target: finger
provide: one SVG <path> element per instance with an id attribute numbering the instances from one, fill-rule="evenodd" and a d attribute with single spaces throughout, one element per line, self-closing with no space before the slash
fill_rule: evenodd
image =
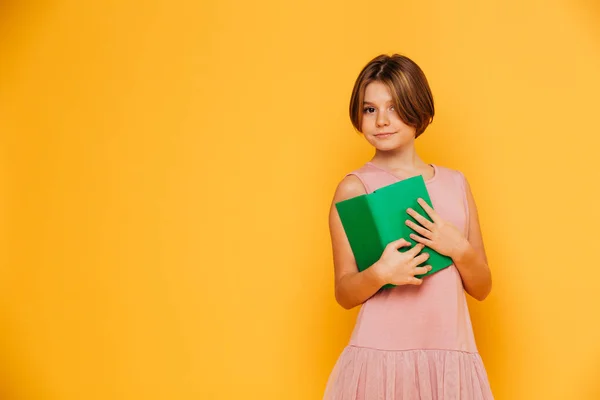
<path id="1" fill-rule="evenodd" d="M 430 265 L 426 265 L 424 266 L 415 268 L 415 275 L 420 275 L 425 274 L 431 271 L 432 267 Z"/>
<path id="2" fill-rule="evenodd" d="M 421 225 L 431 231 L 433 227 L 434 224 L 430 221 L 411 208 L 409 208 L 408 210 L 407 208 L 407 213 L 411 216 Z"/>
<path id="3" fill-rule="evenodd" d="M 414 277 L 410 277 L 412 278 L 409 278 L 408 284 L 415 285 L 421 285 L 423 281 L 424 280 Z"/>
<path id="4" fill-rule="evenodd" d="M 419 265 L 426 261 L 431 256 L 427 253 L 423 253 L 413 259 L 412 265 L 415 267 L 418 265 Z"/>
<path id="5" fill-rule="evenodd" d="M 423 236 L 429 238 L 433 237 L 432 236 L 432 232 L 420 226 L 409 220 L 406 220 L 406 225 Z"/>
<path id="6" fill-rule="evenodd" d="M 415 234 L 410 234 L 410 236 L 412 239 L 425 246 L 431 247 L 431 246 L 433 243 L 434 242 L 430 240 L 419 236 Z"/>
<path id="7" fill-rule="evenodd" d="M 406 252 L 408 253 L 413 257 L 414 257 L 419 253 L 422 251 L 425 246 L 421 243 L 417 243 L 415 246 L 408 251 Z"/>
<path id="8" fill-rule="evenodd" d="M 389 245 L 394 248 L 397 249 L 408 246 L 412 245 L 411 244 L 410 242 L 403 238 L 402 238 L 400 239 L 399 239 L 390 243 Z"/>
<path id="9" fill-rule="evenodd" d="M 436 212 L 424 199 L 420 198 L 416 200 L 418 201 L 418 202 L 421 206 L 431 218 L 434 222 L 437 222 L 438 218 L 438 216 Z"/>

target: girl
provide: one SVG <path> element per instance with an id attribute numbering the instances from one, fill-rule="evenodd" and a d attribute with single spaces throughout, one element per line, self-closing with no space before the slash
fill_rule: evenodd
<path id="1" fill-rule="evenodd" d="M 481 302 L 491 291 L 491 278 L 481 234 L 476 206 L 467 181 L 460 171 L 425 162 L 416 154 L 415 141 L 432 121 L 434 114 L 433 98 L 426 78 L 421 69 L 409 58 L 395 54 L 377 56 L 365 66 L 356 80 L 350 102 L 350 117 L 354 126 L 375 149 L 373 158 L 358 169 L 347 174 L 337 187 L 331 207 L 329 222 L 334 260 L 336 301 L 347 310 L 362 304 L 350 341 L 340 356 L 330 375 L 325 392 L 325 400 L 468 399 L 493 399 L 486 372 L 476 346 L 464 291 Z M 376 263 L 359 273 L 355 260 L 335 206 L 337 202 L 366 193 L 416 175 L 423 175 L 434 209 L 420 199 L 421 210 L 407 209 L 407 223 L 413 232 L 411 236 L 418 244 L 405 252 L 397 251 L 411 244 L 403 239 L 390 243 Z M 453 259 L 453 265 L 423 279 L 414 277 L 429 270 L 426 253 L 419 254 L 425 245 Z M 387 283 L 398 285 L 391 289 L 379 290 Z M 419 225 L 408 221 L 408 215 L 413 216 Z M 432 222 L 424 218 L 424 212 L 431 218 Z"/>

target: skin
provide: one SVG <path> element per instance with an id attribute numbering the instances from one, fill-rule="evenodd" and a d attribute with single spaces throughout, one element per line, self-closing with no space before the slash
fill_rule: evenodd
<path id="1" fill-rule="evenodd" d="M 369 268 L 359 272 L 334 203 L 366 193 L 363 185 L 356 176 L 351 175 L 344 178 L 337 186 L 330 209 L 329 224 L 333 254 L 335 278 L 335 296 L 338 303 L 347 310 L 363 303 L 376 293 L 384 284 L 407 285 L 420 285 L 423 280 L 414 277 L 427 271 L 429 266 L 416 267 L 427 259 L 427 253 L 419 254 L 425 245 L 452 258 L 460 274 L 466 292 L 474 298 L 483 301 L 491 291 L 492 281 L 482 237 L 476 205 L 468 181 L 466 187 L 470 218 L 468 240 L 457 227 L 442 218 L 421 199 L 420 203 L 433 222 L 427 221 L 424 216 L 411 209 L 407 209 L 407 216 L 412 215 L 419 224 L 415 224 L 407 219 L 407 225 L 414 231 L 412 238 L 419 243 L 409 251 L 403 253 L 396 250 L 411 245 L 406 240 L 400 239 L 389 244 L 378 261 Z M 422 160 L 415 151 L 415 128 L 404 123 L 396 112 L 387 86 L 379 82 L 372 82 L 365 88 L 363 119 L 361 129 L 365 139 L 376 149 L 371 162 L 400 177 L 422 175 L 425 180 L 431 179 L 435 173 L 433 167 Z M 393 133 L 385 137 L 380 134 Z"/>

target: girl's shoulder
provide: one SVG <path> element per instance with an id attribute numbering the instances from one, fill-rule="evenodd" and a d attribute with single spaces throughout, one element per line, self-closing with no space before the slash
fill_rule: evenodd
<path id="1" fill-rule="evenodd" d="M 444 190 L 455 191 L 465 197 L 468 189 L 468 183 L 465 174 L 459 169 L 449 167 L 435 164 L 436 172 L 435 180 L 439 189 Z"/>
<path id="2" fill-rule="evenodd" d="M 336 200 L 345 199 L 356 196 L 369 193 L 380 185 L 378 181 L 381 180 L 380 171 L 368 162 L 366 162 L 348 171 L 343 175 L 336 188 L 334 197 Z"/>
<path id="3" fill-rule="evenodd" d="M 459 180 L 461 181 L 465 179 L 465 175 L 464 174 L 461 170 L 441 165 L 437 164 L 431 164 L 434 165 L 436 170 L 436 174 L 438 174 L 439 173 L 441 177 L 445 177 L 447 179 L 449 178 L 455 180 Z"/>

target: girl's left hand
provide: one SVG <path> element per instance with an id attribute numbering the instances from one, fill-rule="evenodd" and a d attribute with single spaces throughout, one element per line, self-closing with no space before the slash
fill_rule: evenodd
<path id="1" fill-rule="evenodd" d="M 460 231 L 452 224 L 442 219 L 423 199 L 419 198 L 417 201 L 427 213 L 433 222 L 430 221 L 412 209 L 408 208 L 407 213 L 413 217 L 420 225 L 417 225 L 408 219 L 405 224 L 420 235 L 413 234 L 409 235 L 412 239 L 429 247 L 441 254 L 454 258 L 461 254 L 468 245 L 468 241 Z"/>

